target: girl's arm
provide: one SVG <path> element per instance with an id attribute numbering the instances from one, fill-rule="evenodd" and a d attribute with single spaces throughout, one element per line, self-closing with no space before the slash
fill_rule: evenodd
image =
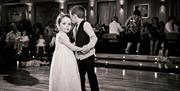
<path id="1" fill-rule="evenodd" d="M 90 23 L 89 22 L 85 22 L 83 26 L 84 30 L 89 37 L 90 40 L 88 44 L 86 45 L 85 45 L 87 49 L 88 52 L 91 48 L 94 48 L 96 43 L 97 43 L 97 37 L 93 30 L 93 29 Z"/>
<path id="2" fill-rule="evenodd" d="M 58 42 L 62 43 L 66 46 L 73 51 L 82 51 L 82 48 L 76 46 L 71 43 L 69 38 L 66 34 L 62 33 L 60 33 L 58 37 L 57 35 L 58 41 Z"/>
<path id="3" fill-rule="evenodd" d="M 29 42 L 30 40 L 28 36 L 26 36 L 26 42 Z"/>

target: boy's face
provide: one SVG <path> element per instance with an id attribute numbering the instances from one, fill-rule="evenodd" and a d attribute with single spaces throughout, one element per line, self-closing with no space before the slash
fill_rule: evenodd
<path id="1" fill-rule="evenodd" d="M 73 14 L 74 15 L 71 14 L 70 16 L 72 20 L 73 25 L 74 24 L 77 23 L 77 15 Z"/>

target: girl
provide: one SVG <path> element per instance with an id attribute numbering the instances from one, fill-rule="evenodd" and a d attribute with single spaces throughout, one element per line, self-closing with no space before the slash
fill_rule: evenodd
<path id="1" fill-rule="evenodd" d="M 67 35 L 68 31 L 69 33 L 71 29 L 71 20 L 69 15 L 61 14 L 57 17 L 56 21 L 56 25 L 59 31 L 56 35 L 55 44 L 55 50 L 53 55 L 52 60 L 50 71 L 49 89 L 49 91 L 81 91 L 81 86 L 79 72 L 76 59 L 74 54 L 73 51 L 82 51 L 83 48 L 78 47 L 74 45 L 70 42 L 69 38 Z"/>
<path id="2" fill-rule="evenodd" d="M 26 32 L 25 29 L 22 33 L 22 35 L 20 39 L 21 47 L 20 46 L 20 51 L 21 53 L 24 47 L 27 48 L 28 47 L 29 37 L 28 37 Z"/>
<path id="3" fill-rule="evenodd" d="M 22 32 L 22 36 L 20 38 L 20 46 L 21 44 L 20 48 L 20 52 L 19 50 L 20 56 L 20 60 L 18 60 L 22 62 L 23 61 L 28 61 L 29 59 L 29 53 L 28 50 L 29 52 L 28 47 L 29 40 L 30 42 L 28 35 L 27 37 L 27 32 L 25 30 Z M 20 66 L 25 66 L 23 64 Z"/>
<path id="4" fill-rule="evenodd" d="M 41 52 L 39 50 L 41 47 L 43 50 L 44 55 L 45 53 L 45 38 L 44 40 L 42 33 L 41 35 L 40 33 L 39 38 L 37 41 L 37 46 L 36 44 L 37 49 L 37 53 Z"/>
<path id="5" fill-rule="evenodd" d="M 36 50 L 37 56 L 37 58 L 41 60 L 42 62 L 43 58 L 43 54 L 45 54 L 45 45 L 46 47 L 45 42 L 45 38 L 44 40 L 42 33 L 41 35 L 40 33 L 39 38 L 37 41 L 37 46 L 36 44 L 37 52 Z"/>

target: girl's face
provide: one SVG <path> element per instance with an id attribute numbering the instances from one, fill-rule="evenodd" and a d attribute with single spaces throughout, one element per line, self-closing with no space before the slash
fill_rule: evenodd
<path id="1" fill-rule="evenodd" d="M 67 33 L 70 32 L 71 28 L 71 23 L 72 23 L 70 18 L 66 17 L 63 17 L 60 23 L 60 26 L 61 30 Z"/>
<path id="2" fill-rule="evenodd" d="M 23 31 L 23 36 L 27 35 L 26 34 L 26 31 Z"/>
<path id="3" fill-rule="evenodd" d="M 43 35 L 39 35 L 39 38 L 42 39 L 43 37 Z"/>

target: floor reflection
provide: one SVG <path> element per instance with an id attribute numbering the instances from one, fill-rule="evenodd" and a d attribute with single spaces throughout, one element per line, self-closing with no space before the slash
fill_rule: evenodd
<path id="1" fill-rule="evenodd" d="M 96 67 L 95 69 L 99 83 L 100 91 L 179 91 L 180 89 L 180 74 L 174 73 L 163 72 L 149 71 L 138 70 L 128 69 L 115 68 L 103 67 Z M 49 66 L 40 66 L 38 67 L 34 67 L 20 68 L 19 70 L 13 71 L 10 70 L 5 73 L 1 73 L 0 76 L 0 91 L 48 91 L 49 77 Z M 90 91 L 89 83 L 87 77 L 86 84 L 87 91 Z"/>
<path id="2" fill-rule="evenodd" d="M 9 83 L 20 86 L 27 86 L 25 85 L 30 86 L 31 86 L 35 85 L 39 83 L 38 79 L 30 75 L 30 72 L 23 70 L 18 70 L 10 72 L 6 75 L 8 76 L 4 76 L 3 79 Z"/>

